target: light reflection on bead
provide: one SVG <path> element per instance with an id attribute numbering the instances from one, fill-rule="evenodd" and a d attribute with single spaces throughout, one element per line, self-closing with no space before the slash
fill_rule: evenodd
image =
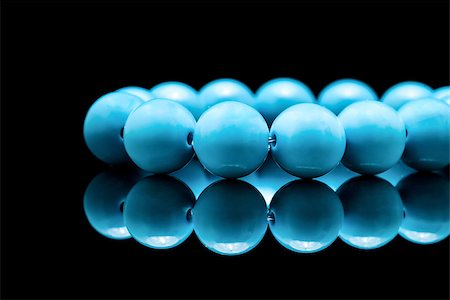
<path id="1" fill-rule="evenodd" d="M 440 100 L 430 98 L 413 101 L 406 104 L 398 111 L 405 124 L 407 132 L 406 144 L 402 159 L 407 165 L 416 169 L 426 171 L 438 170 L 449 164 L 450 160 L 450 106 Z"/>
<path id="2" fill-rule="evenodd" d="M 131 237 L 124 223 L 123 214 L 121 210 L 129 191 L 139 176 L 136 172 L 129 173 L 114 171 L 106 171 L 97 175 L 89 184 L 85 191 L 83 204 L 85 213 L 88 220 L 92 227 L 98 232 L 104 236 L 113 239 L 126 239 Z"/>
<path id="3" fill-rule="evenodd" d="M 225 78 L 212 81 L 207 84 L 200 89 L 199 94 L 199 99 L 203 106 L 203 112 L 207 110 L 216 104 L 227 101 L 235 101 L 247 104 L 248 105 L 253 106 L 255 105 L 255 101 L 253 92 L 244 84 L 236 80 L 232 79 Z"/>
<path id="4" fill-rule="evenodd" d="M 333 190 L 321 182 L 315 181 L 296 180 L 282 187 L 275 195 L 270 205 L 270 212 L 273 216 L 273 220 L 269 222 L 270 228 L 274 236 L 283 246 L 292 251 L 303 253 L 310 253 L 320 251 L 326 248 L 334 242 L 338 236 L 343 222 L 343 207 L 338 197 Z"/>
<path id="5" fill-rule="evenodd" d="M 172 248 L 182 243 L 191 233 L 193 228 L 189 213 L 195 202 L 195 197 L 189 188 L 183 183 L 172 177 L 164 175 L 155 175 L 140 180 L 130 191 L 124 205 L 124 218 L 125 224 L 134 239 L 145 246 L 156 249 L 165 249 Z"/>
<path id="6" fill-rule="evenodd" d="M 432 88 L 420 82 L 409 81 L 405 82 L 399 83 L 393 86 L 386 91 L 381 98 L 381 101 L 397 110 L 403 105 L 410 101 L 426 97 L 433 97 L 433 92 Z"/>
<path id="7" fill-rule="evenodd" d="M 303 103 L 312 103 L 315 99 L 314 95 L 310 89 L 303 83 L 297 80 L 289 78 L 279 78 L 268 81 L 260 87 L 256 93 L 256 101 L 255 106 L 265 119 L 269 127 L 280 113 L 289 107 L 296 104 Z"/>
<path id="8" fill-rule="evenodd" d="M 343 80 L 338 80 L 326 86 L 321 92 L 318 97 L 319 104 L 325 107 L 337 115 L 345 108 L 350 105 L 354 103 L 359 101 L 372 100 L 378 100 L 378 96 L 372 88 L 363 82 L 357 80 L 351 79 L 341 79 Z"/>
<path id="9" fill-rule="evenodd" d="M 443 99 L 447 97 L 450 97 L 450 86 L 445 86 L 434 90 L 433 95 L 434 98 L 439 99 Z"/>
<path id="10" fill-rule="evenodd" d="M 222 180 L 212 184 L 202 192 L 193 209 L 193 220 L 195 232 L 201 242 L 210 250 L 219 254 L 228 255 L 237 255 L 245 253 L 251 250 L 262 240 L 267 228 L 267 207 L 261 194 L 254 187 L 247 183 L 239 180 Z"/>
<path id="11" fill-rule="evenodd" d="M 125 87 L 117 90 L 116 92 L 122 92 L 130 94 L 138 97 L 144 101 L 148 101 L 153 99 L 155 98 L 150 92 L 150 91 L 144 88 L 135 86 L 128 86 L 130 87 Z"/>
<path id="12" fill-rule="evenodd" d="M 367 250 L 381 247 L 394 239 L 398 232 L 403 218 L 403 205 L 399 194 L 395 188 L 385 180 L 371 176 L 360 176 L 349 180 L 338 189 L 337 193 L 342 202 L 344 209 L 344 222 L 340 234 L 340 238 L 348 244 L 354 247 Z"/>
<path id="13" fill-rule="evenodd" d="M 151 90 L 152 95 L 156 98 L 169 99 L 178 102 L 184 106 L 192 113 L 197 121 L 203 111 L 204 111 L 203 106 L 198 96 L 197 91 L 188 85 L 184 83 L 180 82 L 171 81 L 169 82 L 164 82 L 154 86 Z"/>
<path id="14" fill-rule="evenodd" d="M 412 242 L 420 244 L 430 244 L 438 242 L 448 237 L 450 232 L 450 206 L 449 200 L 450 190 L 450 184 L 447 178 L 434 173 L 418 172 L 410 175 L 399 182 L 397 188 L 402 198 L 405 209 L 405 218 L 400 228 L 399 232 L 402 237 Z"/>

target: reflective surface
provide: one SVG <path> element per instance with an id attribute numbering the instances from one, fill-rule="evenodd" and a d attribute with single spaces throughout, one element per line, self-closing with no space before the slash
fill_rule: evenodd
<path id="1" fill-rule="evenodd" d="M 131 236 L 139 243 L 154 249 L 169 249 L 177 246 L 189 237 L 193 230 L 198 241 L 215 254 L 235 256 L 246 253 L 257 247 L 264 237 L 267 227 L 281 246 L 295 253 L 309 253 L 327 250 L 339 237 L 350 247 L 366 250 L 376 249 L 388 244 L 398 235 L 415 244 L 433 244 L 448 238 L 450 231 L 449 203 L 450 193 L 448 170 L 431 173 L 417 172 L 400 162 L 391 169 L 376 176 L 361 176 L 340 165 L 331 172 L 314 180 L 299 180 L 280 169 L 269 155 L 265 163 L 254 173 L 238 180 L 224 180 L 211 174 L 202 167 L 196 157 L 186 167 L 169 175 L 149 175 L 134 171 L 126 173 L 107 170 L 95 177 L 86 189 L 84 197 L 84 209 L 91 226 L 102 235 L 112 239 L 123 239 Z M 123 202 L 123 215 L 120 207 Z"/>

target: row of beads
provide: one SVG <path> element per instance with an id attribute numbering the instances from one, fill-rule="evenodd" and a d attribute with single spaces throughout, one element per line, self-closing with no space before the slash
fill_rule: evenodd
<path id="1" fill-rule="evenodd" d="M 342 80 L 332 83 L 321 92 L 317 104 L 311 91 L 301 82 L 292 79 L 280 78 L 265 83 L 254 96 L 250 89 L 241 83 L 230 79 L 223 79 L 210 82 L 197 93 L 194 89 L 182 83 L 168 82 L 156 86 L 149 91 L 141 88 L 129 87 L 104 95 L 93 104 L 87 114 L 84 125 L 84 136 L 89 149 L 100 159 L 108 163 L 115 164 L 127 162 L 130 158 L 140 168 L 153 173 L 168 173 L 178 170 L 188 163 L 195 152 L 203 166 L 213 174 L 227 178 L 236 178 L 248 175 L 261 166 L 270 150 L 279 166 L 292 175 L 304 178 L 314 178 L 325 174 L 337 166 L 340 161 L 351 170 L 363 174 L 377 174 L 390 168 L 402 158 L 406 164 L 419 170 L 436 170 L 449 165 L 450 124 L 450 86 L 434 90 L 424 84 L 406 81 L 387 90 L 379 102 L 374 91 L 364 83 L 354 80 Z"/>
<path id="2" fill-rule="evenodd" d="M 155 249 L 169 249 L 181 244 L 194 231 L 200 242 L 213 252 L 226 255 L 235 255 L 248 252 L 260 242 L 269 226 L 274 237 L 289 250 L 302 253 L 309 253 L 323 250 L 332 244 L 338 237 L 350 246 L 366 250 L 378 248 L 390 242 L 399 234 L 408 241 L 420 244 L 432 244 L 448 238 L 450 227 L 448 193 L 449 179 L 438 173 L 416 172 L 402 178 L 395 187 L 390 182 L 375 176 L 358 176 L 344 182 L 335 192 L 324 183 L 314 180 L 288 180 L 275 194 L 267 207 L 261 191 L 273 186 L 258 182 L 249 183 L 242 180 L 221 180 L 205 183 L 197 200 L 192 191 L 193 186 L 182 181 L 183 177 L 178 175 L 170 176 L 153 175 L 145 178 L 137 178 L 136 174 L 107 171 L 96 176 L 87 187 L 84 197 L 84 209 L 91 226 L 101 234 L 112 239 L 124 239 L 132 237 L 144 246 Z M 273 171 L 260 174 L 269 178 L 266 182 L 274 182 Z M 194 172 L 189 178 L 205 175 Z"/>

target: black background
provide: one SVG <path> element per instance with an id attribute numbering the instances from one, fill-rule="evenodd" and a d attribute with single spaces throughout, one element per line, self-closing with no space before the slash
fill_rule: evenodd
<path id="1" fill-rule="evenodd" d="M 1 101 L 1 293 L 3 298 L 102 298 L 200 297 L 383 298 L 449 298 L 449 239 L 431 246 L 415 245 L 398 237 L 386 246 L 374 251 L 356 250 L 338 240 L 326 250 L 313 255 L 299 255 L 284 249 L 269 234 L 255 250 L 239 257 L 222 257 L 205 249 L 194 235 L 176 249 L 155 252 L 132 241 L 112 241 L 101 236 L 90 227 L 83 212 L 82 199 L 85 187 L 98 172 L 107 168 L 89 153 L 82 140 L 82 125 L 85 113 L 93 101 L 104 93 L 129 85 L 149 87 L 166 80 L 176 80 L 188 83 L 197 89 L 211 80 L 227 76 L 241 80 L 254 90 L 267 80 L 281 76 L 294 77 L 308 84 L 316 95 L 328 82 L 345 77 L 357 78 L 368 83 L 380 94 L 393 84 L 406 80 L 422 81 L 434 88 L 449 84 L 449 2 L 302 2 L 172 2 L 52 2 L 38 3 L 9 1 L 1 5 L 1 64 L 2 78 Z"/>

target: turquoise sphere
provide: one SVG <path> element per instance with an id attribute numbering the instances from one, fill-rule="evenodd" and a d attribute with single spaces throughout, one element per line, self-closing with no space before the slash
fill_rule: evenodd
<path id="1" fill-rule="evenodd" d="M 346 167 L 353 171 L 363 174 L 376 174 L 387 170 L 395 165 L 400 159 L 405 148 L 406 132 L 404 123 L 396 111 L 387 105 L 377 101 L 361 101 L 353 104 L 344 109 L 338 116 L 345 130 L 346 138 L 346 147 L 342 162 Z"/>
<path id="2" fill-rule="evenodd" d="M 447 97 L 450 97 L 450 86 L 445 86 L 434 90 L 433 95 L 434 98 L 439 99 L 443 99 Z"/>
<path id="3" fill-rule="evenodd" d="M 402 237 L 412 242 L 420 244 L 430 244 L 438 242 L 448 237 L 450 232 L 450 204 L 449 200 L 450 190 L 450 184 L 447 178 L 439 174 L 423 172 L 419 172 L 410 175 L 399 182 L 397 188 L 402 198 L 405 211 L 405 218 L 400 228 L 399 232 Z"/>
<path id="4" fill-rule="evenodd" d="M 380 178 L 369 176 L 361 176 L 349 180 L 338 189 L 337 193 L 342 202 L 344 209 L 344 222 L 340 234 L 340 238 L 348 244 L 354 247 L 367 250 L 378 248 L 386 244 L 396 237 L 403 220 L 403 206 L 400 195 L 396 189 L 388 182 Z"/>
<path id="5" fill-rule="evenodd" d="M 167 99 L 175 101 L 181 104 L 187 108 L 197 121 L 203 111 L 203 105 L 200 101 L 198 97 L 197 91 L 190 86 L 184 83 L 172 81 L 166 82 L 154 86 L 151 90 L 152 95 L 156 98 Z"/>
<path id="6" fill-rule="evenodd" d="M 295 176 L 306 178 L 311 178 L 320 176 L 326 174 L 338 165 L 344 153 L 346 145 L 346 137 L 344 129 L 339 120 L 332 112 L 327 109 L 316 104 L 308 103 L 304 103 L 295 105 L 283 111 L 275 120 L 271 127 L 270 134 L 271 138 L 275 140 L 271 145 L 271 151 L 274 159 L 282 169 Z"/>
<path id="7" fill-rule="evenodd" d="M 328 247 L 335 241 L 338 236 L 342 226 L 344 213 L 342 205 L 338 197 L 333 190 L 323 183 L 315 181 L 296 180 L 285 185 L 275 194 L 270 205 L 270 210 L 269 214 L 270 218 L 269 225 L 274 236 L 283 246 L 292 251 L 302 253 L 310 253 L 320 251 Z"/>
<path id="8" fill-rule="evenodd" d="M 440 100 L 429 98 L 414 101 L 406 104 L 398 111 L 405 124 L 407 132 L 406 144 L 402 159 L 406 164 L 418 170 L 438 170 L 449 164 L 450 160 L 450 106 Z"/>
<path id="9" fill-rule="evenodd" d="M 277 116 L 284 110 L 293 105 L 301 103 L 312 103 L 315 99 L 314 95 L 310 89 L 303 83 L 297 80 L 289 78 L 279 78 L 268 81 L 260 87 L 256 93 L 256 98 L 255 107 L 262 115 L 270 127 Z"/>
<path id="10" fill-rule="evenodd" d="M 197 157 L 207 170 L 216 175 L 227 178 L 236 178 L 246 176 L 254 171 L 263 164 L 268 152 L 268 141 L 269 131 L 266 122 L 259 112 L 247 105 L 239 102 L 228 101 L 217 104 L 204 113 L 197 122 L 193 139 L 193 143 Z"/>
<path id="11" fill-rule="evenodd" d="M 107 238 L 120 240 L 130 238 L 131 236 L 124 223 L 123 214 L 123 205 L 130 190 L 137 180 L 137 176 L 136 172 L 130 172 L 106 171 L 97 175 L 88 185 L 84 194 L 83 206 L 87 218 L 91 226 L 99 233 Z"/>
<path id="12" fill-rule="evenodd" d="M 130 94 L 138 97 L 144 101 L 148 101 L 153 99 L 155 98 L 150 92 L 150 91 L 144 88 L 135 86 L 128 86 L 130 87 L 125 87 L 117 90 L 116 92 L 122 92 Z"/>
<path id="13" fill-rule="evenodd" d="M 136 108 L 143 103 L 143 100 L 131 94 L 120 92 L 115 92 L 104 95 L 94 102 L 88 111 L 84 122 L 83 133 L 86 144 L 91 152 L 99 159 L 109 164 L 123 164 L 131 161 L 125 150 L 122 133 L 125 123 L 130 113 Z"/>
<path id="14" fill-rule="evenodd" d="M 254 106 L 255 101 L 253 92 L 244 84 L 236 80 L 232 79 L 227 79 L 226 78 L 212 81 L 207 84 L 200 89 L 199 94 L 200 101 L 203 106 L 203 111 L 207 110 L 216 104 L 227 101 L 235 101 L 247 104 L 247 105 Z"/>
<path id="15" fill-rule="evenodd" d="M 195 197 L 189 188 L 182 182 L 172 177 L 165 175 L 154 175 L 145 178 L 136 183 L 130 191 L 125 202 L 124 209 L 124 218 L 125 224 L 134 239 L 145 246 L 156 249 L 165 249 L 172 248 L 180 244 L 189 237 L 193 230 L 193 226 L 190 213 L 195 203 Z"/>
<path id="16" fill-rule="evenodd" d="M 124 143 L 127 152 L 136 165 L 145 170 L 156 174 L 173 172 L 183 167 L 190 161 L 194 154 L 191 142 L 195 126 L 195 119 L 189 111 L 182 105 L 170 100 L 154 99 L 143 104 L 131 113 L 126 122 L 124 129 Z"/>
<path id="17" fill-rule="evenodd" d="M 410 81 L 406 82 L 399 83 L 393 86 L 386 91 L 382 96 L 381 101 L 397 110 L 403 105 L 408 102 L 418 99 L 433 96 L 433 91 L 431 87 L 422 83 Z"/>
<path id="18" fill-rule="evenodd" d="M 330 110 L 335 114 L 338 115 L 343 109 L 352 104 L 359 101 L 372 100 L 378 100 L 378 97 L 374 90 L 368 85 L 363 82 L 357 80 L 351 79 L 341 79 L 343 80 L 338 80 L 326 86 L 321 92 L 318 97 L 318 103 Z"/>
<path id="19" fill-rule="evenodd" d="M 265 234 L 267 227 L 267 206 L 262 196 L 257 189 L 245 182 L 237 180 L 221 180 L 209 186 L 202 192 L 193 209 L 193 218 L 194 230 L 201 243 L 210 250 L 216 253 L 224 255 L 237 255 L 245 253 L 253 249 L 261 241 Z"/>

